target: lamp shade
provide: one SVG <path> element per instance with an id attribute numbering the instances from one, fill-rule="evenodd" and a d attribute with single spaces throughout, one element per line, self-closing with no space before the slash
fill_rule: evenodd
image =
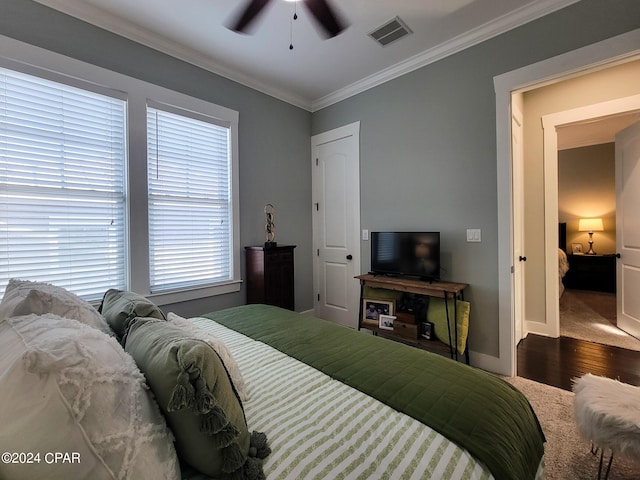
<path id="1" fill-rule="evenodd" d="M 596 231 L 603 231 L 603 222 L 601 218 L 589 218 L 585 219 L 579 219 L 579 226 L 578 230 L 581 231 L 593 232 Z"/>

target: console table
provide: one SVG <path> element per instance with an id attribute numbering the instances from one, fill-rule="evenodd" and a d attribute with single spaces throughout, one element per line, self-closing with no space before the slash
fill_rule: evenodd
<path id="1" fill-rule="evenodd" d="M 445 347 L 449 352 L 450 358 L 458 360 L 458 350 L 457 305 L 456 300 L 463 299 L 463 293 L 468 284 L 462 283 L 434 281 L 425 281 L 409 278 L 385 276 L 370 274 L 365 274 L 354 277 L 360 280 L 361 287 L 358 329 L 365 328 L 372 330 L 374 334 L 405 343 L 428 350 L 440 351 Z M 434 340 L 427 340 L 419 337 L 416 332 L 415 338 L 397 334 L 392 331 L 381 329 L 377 326 L 367 323 L 363 325 L 363 304 L 365 287 L 369 287 L 441 298 L 445 299 L 444 305 L 447 319 L 449 346 Z M 469 355 L 468 348 L 465 348 L 465 360 L 469 365 Z M 454 300 L 452 313 L 449 308 L 447 300 Z M 453 316 L 453 330 L 451 326 L 451 316 Z M 437 347 L 438 343 L 442 346 Z"/>

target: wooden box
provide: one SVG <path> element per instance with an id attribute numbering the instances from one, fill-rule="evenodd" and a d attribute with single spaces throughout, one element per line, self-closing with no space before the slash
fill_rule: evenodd
<path id="1" fill-rule="evenodd" d="M 407 323 L 400 321 L 396 318 L 393 325 L 393 333 L 398 336 L 410 339 L 418 339 L 418 327 L 416 323 Z"/>
<path id="2" fill-rule="evenodd" d="M 396 320 L 397 321 L 407 324 L 416 324 L 416 318 L 414 314 L 413 313 L 405 312 L 395 312 Z"/>

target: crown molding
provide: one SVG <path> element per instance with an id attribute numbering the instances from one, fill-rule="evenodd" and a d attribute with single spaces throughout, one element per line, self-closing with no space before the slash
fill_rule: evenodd
<path id="1" fill-rule="evenodd" d="M 317 99 L 303 98 L 269 83 L 257 81 L 255 77 L 247 75 L 240 71 L 221 65 L 209 56 L 166 39 L 159 35 L 140 29 L 133 24 L 86 3 L 69 0 L 34 0 L 39 3 L 126 38 L 201 68 L 250 88 L 308 111 L 314 112 L 411 72 L 539 18 L 576 3 L 581 0 L 540 0 L 509 13 L 439 45 L 327 95 Z"/>
<path id="2" fill-rule="evenodd" d="M 100 28 L 201 68 L 215 74 L 290 104 L 311 111 L 311 100 L 295 95 L 288 91 L 280 89 L 272 84 L 258 81 L 253 77 L 238 70 L 221 65 L 213 58 L 194 49 L 187 48 L 176 42 L 170 41 L 160 35 L 144 30 L 132 23 L 89 4 L 70 0 L 35 0 L 36 2 Z"/>
<path id="3" fill-rule="evenodd" d="M 573 4 L 581 0 L 541 0 L 504 15 L 481 26 L 469 31 L 433 48 L 427 50 L 404 61 L 376 73 L 337 91 L 313 101 L 311 111 L 313 112 L 321 109 L 399 77 L 485 41 L 513 29 Z"/>

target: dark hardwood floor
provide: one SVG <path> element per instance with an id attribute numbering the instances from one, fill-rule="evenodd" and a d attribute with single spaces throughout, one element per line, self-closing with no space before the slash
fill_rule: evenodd
<path id="1" fill-rule="evenodd" d="M 640 386 L 640 352 L 567 337 L 553 338 L 530 334 L 517 346 L 517 372 L 518 376 L 571 391 L 573 378 L 580 377 L 586 373 L 613 378 L 625 383 Z"/>

